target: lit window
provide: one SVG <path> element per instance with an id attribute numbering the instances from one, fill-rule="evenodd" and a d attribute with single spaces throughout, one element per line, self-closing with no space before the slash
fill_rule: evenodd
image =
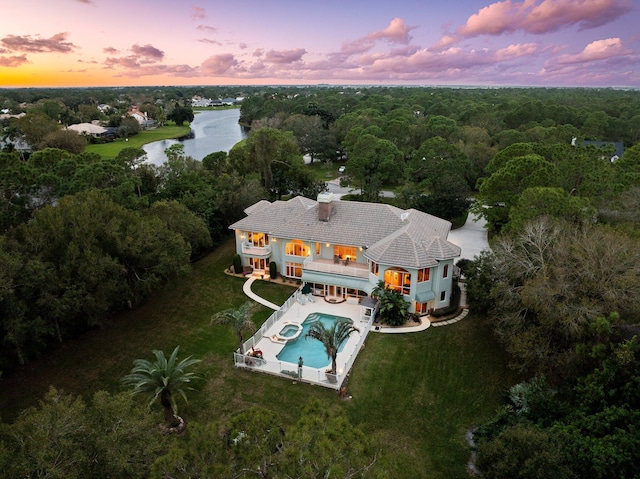
<path id="1" fill-rule="evenodd" d="M 285 244 L 285 254 L 293 256 L 304 256 L 302 257 L 310 256 L 310 247 L 300 240 L 294 240 Z"/>
<path id="2" fill-rule="evenodd" d="M 268 234 L 263 233 L 259 232 L 247 232 L 248 239 L 246 241 L 256 247 L 263 247 L 269 244 L 269 238 Z"/>
<path id="3" fill-rule="evenodd" d="M 377 263 L 373 262 L 371 262 L 370 265 L 370 272 L 376 276 L 380 275 L 379 274 L 379 266 Z"/>
<path id="4" fill-rule="evenodd" d="M 392 289 L 397 291 L 404 295 L 410 295 L 411 278 L 411 274 L 407 271 L 403 269 L 399 268 L 392 268 L 385 271 L 384 279 L 386 288 Z"/>
<path id="5" fill-rule="evenodd" d="M 419 270 L 418 271 L 418 282 L 424 282 L 429 281 L 430 277 L 430 268 L 424 268 Z"/>
<path id="6" fill-rule="evenodd" d="M 338 245 L 334 245 L 334 257 L 338 257 L 340 259 L 345 259 L 356 260 L 356 248 L 354 247 Z"/>
<path id="7" fill-rule="evenodd" d="M 418 314 L 423 314 L 428 313 L 429 305 L 429 303 L 422 303 L 416 302 L 415 313 Z"/>
<path id="8" fill-rule="evenodd" d="M 298 263 L 287 262 L 286 265 L 286 272 L 285 274 L 287 277 L 300 278 L 302 277 L 302 265 Z"/>

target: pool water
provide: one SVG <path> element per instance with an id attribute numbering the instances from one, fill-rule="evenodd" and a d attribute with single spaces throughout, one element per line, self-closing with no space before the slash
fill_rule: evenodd
<path id="1" fill-rule="evenodd" d="M 318 369 L 330 366 L 331 362 L 331 358 L 327 356 L 324 346 L 320 341 L 311 338 L 307 339 L 305 336 L 309 329 L 311 324 L 316 321 L 321 321 L 327 327 L 331 327 L 337 320 L 346 320 L 351 321 L 351 319 L 322 313 L 311 313 L 302 323 L 303 330 L 297 339 L 288 342 L 276 356 L 278 360 L 295 364 L 297 367 L 299 357 L 303 357 L 304 366 Z M 346 340 L 339 348 L 339 353 L 343 348 Z"/>
<path id="2" fill-rule="evenodd" d="M 290 337 L 294 336 L 298 331 L 298 326 L 288 325 L 283 328 L 279 334 L 279 335 L 287 338 Z"/>

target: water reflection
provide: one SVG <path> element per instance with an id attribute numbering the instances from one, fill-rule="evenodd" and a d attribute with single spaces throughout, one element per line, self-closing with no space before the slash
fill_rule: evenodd
<path id="1" fill-rule="evenodd" d="M 197 112 L 191 126 L 193 135 L 189 138 L 180 140 L 172 140 L 174 139 L 156 141 L 143 146 L 148 158 L 147 163 L 160 165 L 167 160 L 164 150 L 177 143 L 183 144 L 186 155 L 201 160 L 210 153 L 221 151 L 227 152 L 237 143 L 246 137 L 246 131 L 239 125 L 240 109 L 229 109 L 227 110 L 209 110 Z"/>

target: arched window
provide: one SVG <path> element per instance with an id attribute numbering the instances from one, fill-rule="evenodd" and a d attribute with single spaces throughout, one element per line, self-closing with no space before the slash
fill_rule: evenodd
<path id="1" fill-rule="evenodd" d="M 310 255 L 310 247 L 300 240 L 295 239 L 290 242 L 286 243 L 285 248 L 285 254 L 293 256 L 300 256 L 305 257 Z"/>
<path id="2" fill-rule="evenodd" d="M 391 268 L 386 270 L 384 275 L 385 287 L 395 290 L 399 292 L 404 295 L 410 295 L 411 278 L 411 274 L 407 270 L 400 268 Z"/>
<path id="3" fill-rule="evenodd" d="M 448 276 L 449 268 L 449 264 L 445 264 L 443 270 L 443 278 L 447 278 Z"/>

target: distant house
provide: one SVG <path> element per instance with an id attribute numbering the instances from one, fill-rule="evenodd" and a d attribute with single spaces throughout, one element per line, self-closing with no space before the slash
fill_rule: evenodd
<path id="1" fill-rule="evenodd" d="M 270 263 L 275 263 L 278 271 L 284 276 L 306 282 L 314 294 L 336 300 L 359 301 L 369 296 L 380 280 L 386 287 L 399 291 L 410 305 L 410 311 L 422 315 L 450 305 L 454 274 L 454 258 L 460 256 L 461 249 L 447 240 L 451 226 L 450 222 L 413 209 L 404 210 L 386 204 L 342 201 L 334 201 L 331 192 L 318 195 L 317 201 L 298 196 L 287 201 L 261 201 L 244 210 L 247 216 L 229 227 L 235 231 L 236 249 L 241 258 L 243 266 L 259 274 L 268 274 Z"/>
<path id="2" fill-rule="evenodd" d="M 213 100 L 209 98 L 203 98 L 199 96 L 196 96 L 192 98 L 191 102 L 191 106 L 194 107 L 208 107 L 213 105 Z"/>
<path id="3" fill-rule="evenodd" d="M 27 114 L 23 112 L 15 115 L 11 114 L 9 110 L 4 109 L 0 115 L 0 120 L 12 118 L 21 118 Z M 7 113 L 3 112 L 7 111 Z"/>
<path id="4" fill-rule="evenodd" d="M 108 132 L 107 128 L 91 123 L 82 123 L 70 125 L 66 128 L 69 130 L 75 131 L 79 134 L 91 136 L 95 138 L 103 136 Z"/>
<path id="5" fill-rule="evenodd" d="M 582 146 L 586 148 L 594 148 L 599 150 L 601 149 L 607 152 L 609 156 L 603 156 L 603 160 L 608 157 L 609 161 L 614 162 L 618 160 L 624 153 L 624 146 L 623 142 L 594 141 L 582 141 Z M 572 141 L 572 145 L 576 146 L 575 145 L 575 141 Z"/>
<path id="6" fill-rule="evenodd" d="M 149 119 L 146 113 L 139 111 L 136 107 L 129 109 L 128 115 L 134 118 L 140 125 L 141 129 L 148 129 L 157 127 L 155 120 Z"/>

